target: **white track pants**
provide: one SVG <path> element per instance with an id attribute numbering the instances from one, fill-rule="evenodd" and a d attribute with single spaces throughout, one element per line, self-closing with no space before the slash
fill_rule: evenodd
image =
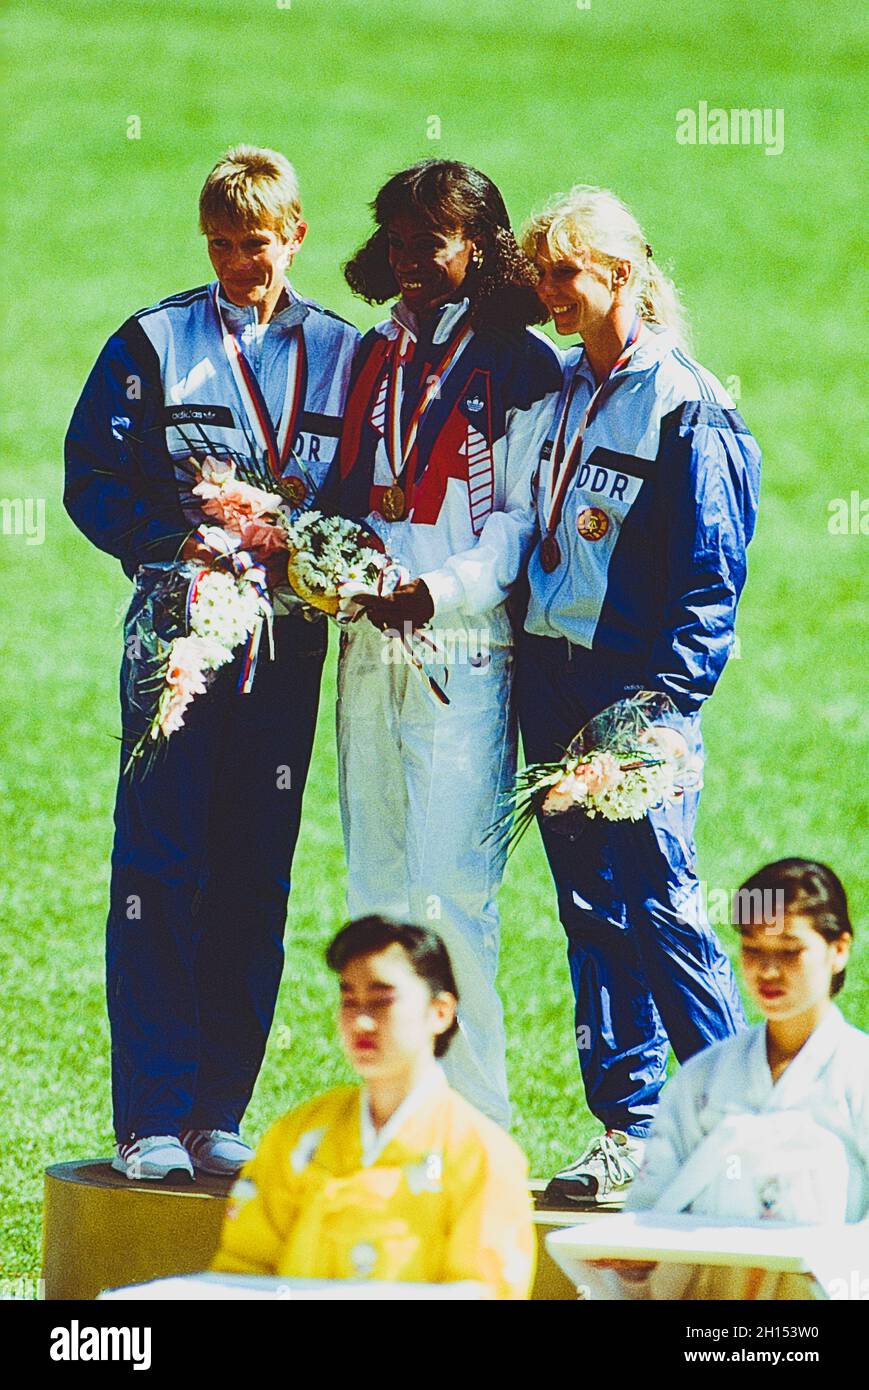
<path id="1" fill-rule="evenodd" d="M 363 619 L 342 635 L 337 714 L 340 800 L 348 867 L 348 909 L 352 917 L 373 913 L 432 927 L 449 949 L 460 995 L 458 1031 L 443 1062 L 450 1083 L 470 1102 L 505 1128 L 510 1121 L 502 1005 L 495 985 L 499 945 L 499 921 L 496 899 L 504 869 L 504 854 L 482 839 L 501 809 L 501 795 L 510 788 L 515 769 L 516 737 L 510 697 L 513 657 L 508 647 L 493 648 L 478 665 L 462 650 L 450 664 L 446 690 L 451 705 L 436 704 L 416 669 L 397 657 L 397 645 Z M 431 667 L 432 674 L 443 684 L 443 668 Z M 471 633 L 470 657 L 476 655 Z"/>

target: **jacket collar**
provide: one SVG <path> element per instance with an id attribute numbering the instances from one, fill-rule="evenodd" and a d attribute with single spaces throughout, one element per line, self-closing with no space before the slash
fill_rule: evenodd
<path id="1" fill-rule="evenodd" d="M 312 302 L 302 299 L 286 279 L 284 285 L 289 298 L 289 304 L 270 319 L 266 327 L 277 327 L 282 331 L 292 330 L 307 317 L 313 306 Z M 255 306 L 237 306 L 230 302 L 219 288 L 219 300 L 222 313 L 228 328 L 234 333 L 259 326 Z"/>
<path id="2" fill-rule="evenodd" d="M 451 337 L 459 322 L 469 310 L 470 302 L 468 298 L 454 301 L 450 301 L 438 310 L 438 320 L 431 337 L 432 344 L 446 343 Z M 410 333 L 414 340 L 418 339 L 420 332 L 417 316 L 400 299 L 392 306 L 390 319 L 384 327 L 385 337 L 394 338 L 402 328 Z"/>
<path id="3" fill-rule="evenodd" d="M 649 370 L 670 353 L 675 345 L 675 341 L 669 330 L 643 322 L 640 329 L 639 345 L 619 375 Z M 577 350 L 581 353 L 576 368 L 577 377 L 585 378 L 593 390 L 598 385 L 583 345 L 577 344 Z"/>
<path id="4" fill-rule="evenodd" d="M 778 1105 L 798 1104 L 804 1095 L 807 1084 L 814 1079 L 826 1064 L 840 1042 L 846 1027 L 844 1017 L 836 1006 L 831 1004 L 826 1010 L 820 1021 L 777 1082 L 773 1083 L 769 1072 L 766 1049 L 766 1025 L 760 1026 L 756 1043 L 758 1060 L 761 1064 L 761 1069 L 769 1077 Z"/>

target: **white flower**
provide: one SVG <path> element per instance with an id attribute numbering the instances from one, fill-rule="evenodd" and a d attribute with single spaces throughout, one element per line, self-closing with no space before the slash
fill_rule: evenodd
<path id="1" fill-rule="evenodd" d="M 238 580 L 230 574 L 222 571 L 211 571 L 201 576 L 197 582 L 190 610 L 190 629 L 195 636 L 215 642 L 232 651 L 242 643 L 254 628 L 261 611 L 260 598 L 251 584 Z"/>
<path id="2" fill-rule="evenodd" d="M 286 524 L 287 541 L 291 556 L 291 573 L 302 587 L 329 597 L 337 596 L 341 585 L 349 580 L 371 586 L 389 562 L 386 556 L 361 543 L 362 532 L 357 524 L 340 517 L 325 517 L 317 511 L 303 512 L 294 522 Z"/>

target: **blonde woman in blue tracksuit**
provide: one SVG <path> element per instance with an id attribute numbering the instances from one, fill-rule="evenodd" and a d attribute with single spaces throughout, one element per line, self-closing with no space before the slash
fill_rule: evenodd
<path id="1" fill-rule="evenodd" d="M 106 955 L 116 1169 L 134 1181 L 235 1173 L 252 1155 L 238 1131 L 260 1068 L 277 998 L 291 868 L 314 737 L 326 640 L 326 620 L 306 622 L 301 604 L 274 575 L 274 660 L 261 659 L 249 694 L 238 691 L 241 654 L 218 673 L 206 699 L 198 700 L 147 776 L 120 776 L 117 793 Z M 358 331 L 298 292 L 286 277 L 306 231 L 295 172 L 284 156 L 273 150 L 237 145 L 214 166 L 200 194 L 200 221 L 216 278 L 132 315 L 108 340 L 82 391 L 65 440 L 65 506 L 74 523 L 99 548 L 118 558 L 134 587 L 126 622 L 121 678 L 122 765 L 148 724 L 141 698 L 143 662 L 153 628 L 171 624 L 159 594 L 180 560 L 210 559 L 193 532 L 206 521 L 188 475 L 189 440 L 207 441 L 210 451 L 253 451 L 300 501 L 312 503 L 335 456 Z M 275 772 L 291 768 L 291 786 Z"/>
<path id="2" fill-rule="evenodd" d="M 563 387 L 537 473 L 536 498 L 540 536 L 529 566 L 530 602 L 518 658 L 517 699 L 527 761 L 557 760 L 582 725 L 612 703 L 641 688 L 665 692 L 676 707 L 672 720 L 695 753 L 701 752 L 700 713 L 729 656 L 758 500 L 760 449 L 719 381 L 688 355 L 676 291 L 658 267 L 635 217 L 608 191 L 580 184 L 527 224 L 522 243 L 541 274 L 538 290 L 559 334 L 583 340 L 566 354 Z M 705 918 L 695 866 L 694 831 L 699 795 L 695 789 L 638 822 L 588 821 L 577 837 L 551 819 L 540 827 L 557 890 L 576 1002 L 577 1039 L 588 1107 L 605 1129 L 550 1185 L 549 1199 L 599 1205 L 621 1201 L 637 1171 L 665 1074 L 669 1045 L 680 1061 L 743 1027 L 744 1015 L 729 961 Z"/>

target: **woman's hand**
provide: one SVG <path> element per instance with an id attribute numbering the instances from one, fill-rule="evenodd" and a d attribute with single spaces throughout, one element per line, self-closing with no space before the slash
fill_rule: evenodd
<path id="1" fill-rule="evenodd" d="M 648 1278 L 657 1267 L 657 1262 L 646 1262 L 618 1259 L 597 1259 L 586 1262 L 593 1267 L 612 1270 L 627 1282 L 641 1282 Z"/>
<path id="2" fill-rule="evenodd" d="M 399 586 L 389 594 L 377 595 L 362 593 L 355 596 L 355 601 L 365 610 L 370 621 L 382 631 L 391 630 L 401 631 L 407 623 L 413 629 L 423 627 L 434 614 L 434 604 L 430 592 L 423 579 L 417 579 Z"/>

